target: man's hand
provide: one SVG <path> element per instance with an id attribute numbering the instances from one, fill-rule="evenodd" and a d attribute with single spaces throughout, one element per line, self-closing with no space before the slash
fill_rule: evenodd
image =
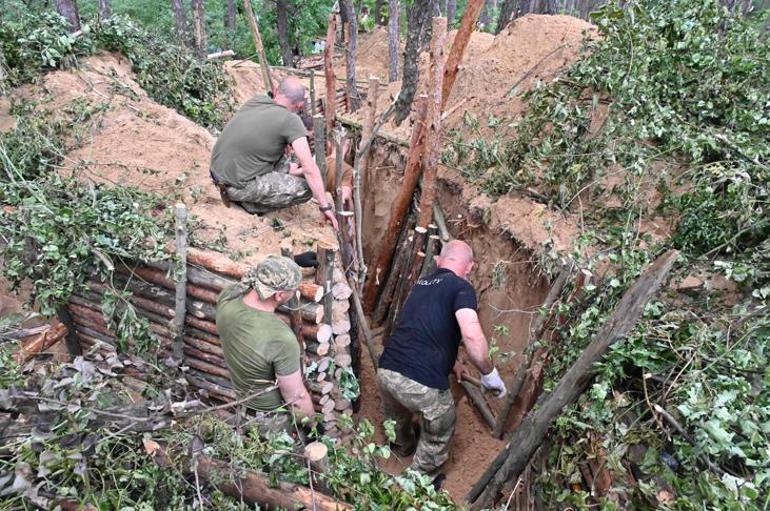
<path id="1" fill-rule="evenodd" d="M 339 226 L 337 220 L 336 215 L 333 209 L 329 210 L 327 210 L 322 212 L 324 216 L 326 221 L 330 223 L 335 231 L 338 232 L 339 230 Z"/>
<path id="2" fill-rule="evenodd" d="M 481 384 L 485 389 L 498 392 L 497 396 L 499 399 L 504 397 L 507 392 L 505 385 L 496 368 L 493 368 L 492 372 L 486 375 L 482 374 L 481 379 Z"/>
<path id="3" fill-rule="evenodd" d="M 454 373 L 458 383 L 462 381 L 463 374 L 467 374 L 467 370 L 463 364 L 463 363 L 458 360 L 454 363 L 453 372 Z"/>

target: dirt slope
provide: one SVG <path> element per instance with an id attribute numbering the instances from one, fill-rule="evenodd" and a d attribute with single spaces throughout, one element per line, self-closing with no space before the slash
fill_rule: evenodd
<path id="1" fill-rule="evenodd" d="M 279 253 L 281 244 L 295 245 L 296 249 L 307 247 L 320 239 L 334 244 L 334 234 L 321 223 L 321 217 L 313 204 L 307 204 L 260 217 L 251 215 L 237 207 L 228 208 L 223 205 L 209 177 L 209 161 L 215 139 L 208 131 L 174 111 L 158 104 L 148 97 L 135 81 L 128 62 L 117 55 L 106 54 L 84 59 L 76 70 L 58 71 L 46 75 L 40 84 L 24 90 L 24 96 L 39 99 L 52 96 L 42 108 L 64 111 L 79 107 L 95 110 L 90 123 L 82 123 L 79 146 L 67 154 L 63 172 L 75 174 L 84 179 L 124 186 L 133 186 L 168 198 L 168 207 L 180 199 L 187 204 L 196 226 L 195 236 L 200 242 L 242 257 L 247 261 L 257 261 L 269 253 Z"/>

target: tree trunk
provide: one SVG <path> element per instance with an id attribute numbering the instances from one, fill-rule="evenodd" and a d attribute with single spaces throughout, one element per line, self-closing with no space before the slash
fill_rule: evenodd
<path id="1" fill-rule="evenodd" d="M 99 18 L 103 19 L 108 19 L 111 15 L 111 9 L 110 0 L 99 0 L 98 5 Z"/>
<path id="2" fill-rule="evenodd" d="M 356 12 L 352 0 L 341 0 L 341 11 L 347 12 L 347 18 L 348 36 L 346 54 L 346 76 L 347 84 L 346 89 L 348 112 L 356 112 L 360 106 L 360 98 L 356 83 L 356 62 L 357 40 L 357 33 L 358 29 Z"/>
<path id="3" fill-rule="evenodd" d="M 508 25 L 515 15 L 515 12 L 519 4 L 519 0 L 504 0 L 501 6 L 497 23 L 495 30 L 495 34 L 499 33 Z"/>
<path id="4" fill-rule="evenodd" d="M 445 110 L 459 67 L 472 34 L 484 2 L 484 0 L 469 0 L 459 28 L 455 36 L 446 64 L 444 74 L 444 79 L 442 85 L 441 112 Z"/>
<path id="5" fill-rule="evenodd" d="M 67 20 L 70 27 L 70 31 L 73 32 L 79 31 L 81 27 L 78 8 L 76 0 L 56 0 L 56 8 L 58 13 Z"/>
<path id="6" fill-rule="evenodd" d="M 495 10 L 497 6 L 497 0 L 486 0 L 484 8 L 481 13 L 479 17 L 480 30 L 489 30 L 491 24 L 493 20 L 494 9 Z"/>
<path id="7" fill-rule="evenodd" d="M 408 15 L 408 25 L 406 46 L 404 56 L 402 85 L 396 102 L 395 113 L 395 120 L 398 125 L 408 117 L 417 88 L 419 77 L 418 61 L 422 36 L 429 22 L 431 10 L 431 0 L 414 0 Z"/>
<path id="8" fill-rule="evenodd" d="M 293 67 L 293 61 L 290 41 L 289 38 L 289 22 L 288 18 L 291 7 L 289 0 L 276 0 L 277 20 L 277 32 L 281 56 L 284 66 Z"/>
<path id="9" fill-rule="evenodd" d="M 374 19 L 376 24 L 379 25 L 384 26 L 385 22 L 385 17 L 382 12 L 384 4 L 384 0 L 376 0 L 374 10 Z"/>
<path id="10" fill-rule="evenodd" d="M 182 48 L 188 48 L 188 37 L 187 20 L 182 0 L 171 0 L 171 7 L 173 12 L 176 30 L 179 42 Z"/>
<path id="11" fill-rule="evenodd" d="M 397 81 L 398 77 L 398 65 L 400 49 L 400 24 L 399 13 L 400 11 L 399 0 L 388 0 L 389 10 L 388 33 L 389 61 L 389 82 Z"/>
<path id="12" fill-rule="evenodd" d="M 196 55 L 200 60 L 205 60 L 207 56 L 207 40 L 205 28 L 205 11 L 204 0 L 191 0 L 191 6 L 194 24 L 194 35 Z"/>
<path id="13" fill-rule="evenodd" d="M 551 424 L 559 415 L 564 407 L 574 402 L 585 391 L 595 370 L 595 366 L 614 342 L 628 335 L 640 316 L 647 302 L 656 294 L 679 255 L 676 250 L 670 250 L 653 262 L 624 295 L 612 315 L 575 362 L 560 379 L 553 392 L 545 399 L 537 410 L 528 414 L 512 435 L 506 449 L 502 451 L 471 490 L 466 498 L 471 504 L 470 509 L 475 510 L 490 508 L 498 500 L 505 485 L 515 483 L 542 442 Z"/>
<path id="14" fill-rule="evenodd" d="M 456 19 L 457 13 L 457 0 L 447 0 L 447 7 L 446 9 L 447 13 L 446 14 L 448 22 L 448 28 L 451 29 Z"/>
<path id="15" fill-rule="evenodd" d="M 231 48 L 234 44 L 236 31 L 236 22 L 237 14 L 235 0 L 227 0 L 226 7 L 225 17 L 224 21 L 226 41 L 226 46 Z"/>

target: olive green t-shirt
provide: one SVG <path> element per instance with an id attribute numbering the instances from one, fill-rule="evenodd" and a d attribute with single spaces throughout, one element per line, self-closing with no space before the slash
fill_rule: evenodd
<path id="1" fill-rule="evenodd" d="M 277 376 L 285 376 L 300 370 L 300 351 L 298 341 L 289 327 L 272 313 L 257 310 L 244 304 L 243 297 L 225 300 L 231 288 L 226 288 L 219 296 L 216 314 L 216 325 L 233 385 L 240 399 L 272 385 L 268 383 L 256 383 L 256 380 L 274 381 Z M 258 397 L 248 403 L 248 407 L 263 411 L 273 410 L 283 405 L 280 393 L 277 389 Z"/>
<path id="2" fill-rule="evenodd" d="M 272 98 L 264 95 L 258 95 L 246 102 L 232 118 L 218 138 L 213 149 L 211 164 L 211 171 L 219 183 L 241 188 L 256 177 L 266 174 L 274 170 L 283 157 L 286 146 L 307 135 L 305 127 L 298 115 L 275 103 Z"/>

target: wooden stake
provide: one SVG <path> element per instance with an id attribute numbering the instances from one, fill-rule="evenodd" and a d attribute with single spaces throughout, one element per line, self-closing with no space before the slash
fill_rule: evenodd
<path id="1" fill-rule="evenodd" d="M 452 238 L 447 226 L 445 215 L 441 206 L 437 201 L 434 201 L 433 206 L 433 217 L 436 224 L 438 228 L 442 243 L 448 243 Z"/>
<path id="2" fill-rule="evenodd" d="M 309 465 L 311 471 L 310 478 L 313 484 L 313 488 L 328 493 L 329 489 L 326 483 L 324 476 L 329 470 L 328 449 L 326 445 L 320 442 L 312 442 L 304 447 L 304 455 Z"/>
<path id="3" fill-rule="evenodd" d="M 176 230 L 176 248 L 177 268 L 175 273 L 177 278 L 176 284 L 175 311 L 174 323 L 175 337 L 173 348 L 174 357 L 178 360 L 182 360 L 183 354 L 184 319 L 186 313 L 187 285 L 187 209 L 184 203 L 177 203 L 175 206 Z"/>
<path id="4" fill-rule="evenodd" d="M 328 324 L 332 324 L 332 319 L 333 299 L 332 292 L 334 269 L 334 264 L 336 256 L 336 251 L 330 247 L 323 246 L 319 243 L 317 251 L 317 260 L 320 264 L 316 270 L 316 283 L 320 285 L 324 288 L 324 293 L 322 301 L 324 308 L 324 323 Z"/>
<path id="5" fill-rule="evenodd" d="M 441 153 L 442 143 L 441 113 L 442 107 L 442 87 L 444 72 L 444 50 L 446 42 L 446 17 L 433 17 L 432 22 L 432 32 L 430 49 L 431 61 L 431 69 L 429 91 L 430 91 L 427 116 L 427 127 L 425 139 L 425 146 L 422 164 L 423 168 L 423 180 L 421 189 L 420 216 L 417 225 L 421 227 L 427 227 L 432 218 L 432 206 L 435 195 L 435 177 Z"/>
<path id="6" fill-rule="evenodd" d="M 327 183 L 327 172 L 330 172 L 326 167 L 326 141 L 324 121 L 324 117 L 321 115 L 314 115 L 313 119 L 314 135 L 314 139 L 315 159 L 321 173 L 323 183 Z"/>
<path id="7" fill-rule="evenodd" d="M 575 362 L 561 378 L 553 391 L 534 412 L 530 412 L 511 436 L 508 445 L 491 464 L 466 497 L 473 510 L 490 508 L 498 499 L 505 485 L 516 481 L 543 440 L 550 425 L 566 406 L 575 401 L 584 391 L 591 379 L 596 364 L 615 341 L 626 336 L 636 323 L 649 300 L 656 294 L 679 255 L 678 251 L 670 250 L 652 263 L 626 292 L 610 318 Z"/>
<path id="8" fill-rule="evenodd" d="M 333 66 L 334 50 L 336 35 L 337 18 L 335 13 L 330 13 L 327 31 L 326 44 L 323 52 L 324 58 L 324 67 L 326 91 L 326 96 L 324 106 L 324 113 L 326 121 L 325 132 L 330 135 L 333 130 L 336 111 L 336 79 Z"/>
<path id="9" fill-rule="evenodd" d="M 265 94 L 272 96 L 274 90 L 274 86 L 270 74 L 269 66 L 263 44 L 257 21 L 252 8 L 251 0 L 244 0 L 244 8 L 249 24 L 255 44 L 255 47 L 260 60 L 260 69 L 265 90 Z"/>
<path id="10" fill-rule="evenodd" d="M 291 327 L 297 339 L 303 353 L 304 351 L 305 344 L 302 335 L 302 321 L 300 309 L 300 302 L 295 296 L 286 303 L 291 320 Z M 291 249 L 287 247 L 282 247 L 281 250 L 282 256 L 293 260 L 293 255 Z"/>
<path id="11" fill-rule="evenodd" d="M 314 118 L 316 114 L 316 104 L 315 81 L 315 70 L 311 69 L 310 73 L 309 84 L 310 109 L 309 112 L 310 116 Z"/>
<path id="12" fill-rule="evenodd" d="M 475 27 L 480 13 L 485 3 L 485 0 L 469 0 L 448 56 L 443 76 L 442 92 L 441 99 L 441 110 L 443 111 L 450 95 L 457 75 L 458 70 L 470 38 Z"/>
<path id="13" fill-rule="evenodd" d="M 460 381 L 459 383 L 466 393 L 473 405 L 491 429 L 494 427 L 496 420 L 485 400 L 479 388 L 475 386 L 467 381 Z"/>
<path id="14" fill-rule="evenodd" d="M 401 187 L 391 206 L 389 219 L 387 228 L 382 240 L 379 254 L 375 266 L 375 275 L 386 275 L 389 269 L 394 255 L 394 250 L 405 220 L 407 216 L 421 172 L 421 160 L 424 146 L 425 134 L 425 123 L 427 112 L 427 96 L 421 94 L 415 102 L 415 118 L 407 161 L 404 170 L 404 175 Z M 375 279 L 370 279 L 365 285 L 363 300 L 364 310 L 370 312 L 374 309 L 378 287 Z"/>

